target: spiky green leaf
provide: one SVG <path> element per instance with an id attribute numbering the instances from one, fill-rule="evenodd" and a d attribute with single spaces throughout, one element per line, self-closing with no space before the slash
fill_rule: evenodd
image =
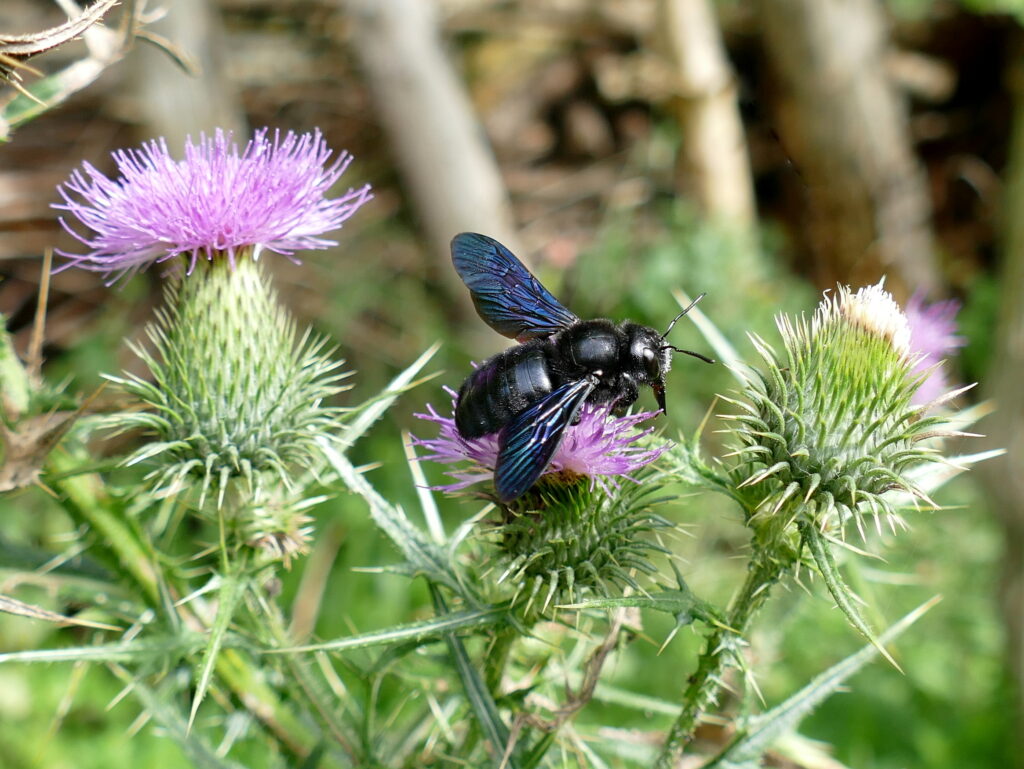
<path id="1" fill-rule="evenodd" d="M 796 729 L 801 721 L 842 686 L 844 682 L 868 664 L 879 654 L 880 644 L 889 643 L 911 626 L 940 599 L 933 598 L 904 617 L 879 636 L 879 644 L 870 644 L 815 678 L 812 682 L 784 702 L 767 712 L 748 720 L 734 740 L 705 767 L 723 769 L 744 769 L 761 766 L 761 759 L 771 744 L 785 734 Z"/>

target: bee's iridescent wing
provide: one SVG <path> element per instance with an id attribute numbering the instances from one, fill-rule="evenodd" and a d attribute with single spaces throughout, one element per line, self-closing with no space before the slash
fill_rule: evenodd
<path id="1" fill-rule="evenodd" d="M 470 291 L 475 306 L 481 318 L 498 333 L 521 342 L 535 338 L 549 336 L 578 322 L 579 318 L 556 300 L 511 252 L 494 239 L 475 233 L 462 233 L 454 237 L 451 245 L 453 265 Z"/>
<path id="2" fill-rule="evenodd" d="M 596 385 L 596 378 L 589 376 L 583 379 L 564 384 L 514 417 L 504 428 L 499 437 L 499 450 L 493 481 L 499 498 L 502 502 L 512 501 L 527 491 L 544 472 L 564 438 L 566 429 L 571 425 L 583 404 Z"/>

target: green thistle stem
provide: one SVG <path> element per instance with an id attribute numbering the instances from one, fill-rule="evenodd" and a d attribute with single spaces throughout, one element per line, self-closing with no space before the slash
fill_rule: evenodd
<path id="1" fill-rule="evenodd" d="M 329 696 L 310 668 L 308 661 L 298 653 L 284 653 L 284 657 L 289 671 L 305 696 L 312 709 L 319 717 L 321 724 L 352 761 L 359 762 L 355 746 L 358 740 L 340 718 L 338 704 L 330 700 Z M 289 647 L 294 645 L 294 640 L 289 633 L 288 626 L 280 607 L 260 594 L 258 598 L 259 613 L 253 613 L 253 619 L 257 626 L 267 629 L 271 647 Z"/>
<path id="2" fill-rule="evenodd" d="M 719 627 L 709 638 L 699 660 L 697 670 L 690 679 L 683 700 L 683 707 L 672 727 L 655 765 L 655 769 L 671 769 L 693 738 L 701 715 L 715 699 L 721 687 L 721 680 L 737 642 L 745 633 L 753 617 L 767 600 L 771 586 L 779 580 L 786 568 L 784 563 L 763 554 L 751 562 L 744 585 L 730 607 L 724 627 Z"/>
<path id="3" fill-rule="evenodd" d="M 513 627 L 508 627 L 498 630 L 489 647 L 484 662 L 484 674 L 486 686 L 495 698 L 499 696 L 501 683 L 514 641 L 519 637 L 519 630 Z"/>
<path id="4" fill-rule="evenodd" d="M 78 474 L 78 470 L 88 458 L 60 450 L 52 452 L 47 463 L 47 480 L 58 494 L 65 509 L 74 520 L 85 522 L 96 534 L 100 552 L 113 551 L 113 557 L 102 559 L 116 571 L 130 577 L 140 589 L 149 605 L 158 610 L 164 606 L 165 595 L 162 589 L 160 576 L 156 568 L 157 556 L 149 544 L 116 507 L 117 503 L 107 495 L 101 479 L 97 474 Z"/>

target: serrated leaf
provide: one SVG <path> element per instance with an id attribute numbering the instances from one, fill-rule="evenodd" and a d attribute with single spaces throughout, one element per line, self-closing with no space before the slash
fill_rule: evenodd
<path id="1" fill-rule="evenodd" d="M 844 682 L 874 659 L 879 652 L 880 646 L 873 644 L 865 647 L 818 676 L 808 685 L 779 705 L 765 713 L 750 719 L 737 737 L 722 752 L 706 765 L 706 769 L 743 769 L 761 766 L 761 758 L 774 741 L 783 735 L 796 729 L 800 722 L 820 704 L 839 689 Z M 941 599 L 937 596 L 911 612 L 879 636 L 879 643 L 889 643 L 907 629 Z"/>
<path id="2" fill-rule="evenodd" d="M 455 632 L 490 627 L 506 622 L 508 611 L 505 606 L 451 613 L 429 620 L 406 624 L 391 628 L 328 641 L 322 643 L 265 650 L 266 654 L 330 651 L 335 652 L 405 642 L 422 642 L 442 639 Z"/>
<path id="3" fill-rule="evenodd" d="M 687 625 L 698 620 L 711 624 L 720 624 L 721 618 L 719 611 L 709 603 L 697 597 L 687 589 L 683 590 L 667 589 L 643 595 L 596 599 L 561 606 L 557 608 L 572 609 L 612 609 L 625 607 L 647 609 L 663 612 L 674 616 L 681 625 Z"/>
<path id="4" fill-rule="evenodd" d="M 450 655 L 461 680 L 468 700 L 479 725 L 486 739 L 492 744 L 492 759 L 497 769 L 519 769 L 518 758 L 514 749 L 507 751 L 510 737 L 508 729 L 501 719 L 497 706 L 482 677 L 473 665 L 461 639 L 453 634 L 448 634 L 446 638 Z M 447 613 L 447 605 L 437 586 L 432 584 L 430 587 L 435 609 L 439 614 Z"/>
<path id="5" fill-rule="evenodd" d="M 579 609 L 593 608 L 610 609 L 625 607 L 650 609 L 670 614 L 675 618 L 676 624 L 663 643 L 661 649 L 665 648 L 675 636 L 679 629 L 699 620 L 714 626 L 725 627 L 723 616 L 716 607 L 693 594 L 675 563 L 672 563 L 677 582 L 677 589 L 665 588 L 659 591 L 622 597 L 595 599 L 560 607 L 560 608 Z"/>
<path id="6" fill-rule="evenodd" d="M 218 654 L 225 638 L 236 608 L 245 591 L 247 577 L 238 570 L 221 576 L 217 597 L 217 612 L 209 633 L 201 664 L 197 671 L 196 686 L 186 730 L 191 730 L 199 707 L 208 689 Z"/>
<path id="7" fill-rule="evenodd" d="M 821 532 L 813 525 L 804 523 L 801 527 L 801 539 L 812 555 L 825 584 L 837 605 L 854 628 L 859 632 L 898 670 L 903 671 L 886 649 L 881 644 L 856 605 L 856 597 L 842 578 L 829 546 Z"/>
<path id="8" fill-rule="evenodd" d="M 0 611 L 39 620 L 62 624 L 67 624 L 98 629 L 118 631 L 124 629 L 113 625 L 70 617 L 35 606 L 7 596 L 0 595 Z"/>

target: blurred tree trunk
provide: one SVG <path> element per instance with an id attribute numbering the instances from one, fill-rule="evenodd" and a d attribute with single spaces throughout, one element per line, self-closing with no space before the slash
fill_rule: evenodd
<path id="1" fill-rule="evenodd" d="M 349 14 L 351 43 L 355 48 L 402 175 L 433 252 L 445 265 L 439 273 L 449 281 L 453 295 L 468 306 L 468 295 L 448 262 L 450 239 L 460 231 L 476 230 L 493 236 L 520 254 L 505 186 L 493 155 L 465 89 L 443 49 L 434 0 L 340 0 Z"/>
<path id="2" fill-rule="evenodd" d="M 808 230 L 818 269 L 817 280 L 824 286 L 840 281 L 856 285 L 874 282 L 883 272 L 889 275 L 887 286 L 900 298 L 915 290 L 941 294 L 930 223 L 931 204 L 923 170 L 912 151 L 905 102 L 889 80 L 884 65 L 888 37 L 882 7 L 878 0 L 758 0 L 757 7 L 766 47 L 780 93 L 775 110 L 781 137 L 809 186 L 810 204 Z"/>
<path id="3" fill-rule="evenodd" d="M 1020 36 L 1018 53 L 1010 62 L 1008 86 L 1014 97 L 1015 105 L 1003 205 L 1003 242 L 1000 278 L 1001 293 L 993 356 L 985 387 L 987 394 L 995 400 L 996 412 L 983 423 L 990 446 L 1006 448 L 1006 455 L 980 465 L 989 496 L 1005 532 L 1003 566 L 999 600 L 1007 635 L 1006 639 L 1010 670 L 1016 681 L 1018 729 L 1024 733 L 1024 388 L 1021 381 L 1024 363 L 1024 219 L 1018 213 L 1024 209 L 1024 59 L 1024 36 Z M 1024 758 L 1018 758 L 1018 766 L 1024 766 Z"/>
<path id="4" fill-rule="evenodd" d="M 691 195 L 709 216 L 745 226 L 752 224 L 756 213 L 752 178 L 744 130 L 738 108 L 736 79 L 727 57 L 711 0 L 659 0 L 660 33 L 666 36 L 668 49 L 678 71 L 680 92 L 676 100 L 676 112 L 681 127 L 683 147 L 677 171 L 677 187 L 682 193 Z"/>
<path id="5" fill-rule="evenodd" d="M 198 71 L 193 74 L 186 73 L 167 53 L 152 46 L 139 45 L 135 57 L 133 99 L 138 105 L 138 114 L 132 117 L 141 122 L 146 137 L 164 136 L 173 155 L 179 156 L 187 136 L 197 138 L 200 132 L 211 134 L 216 127 L 232 131 L 243 144 L 248 138 L 246 119 L 239 95 L 227 78 L 223 53 L 227 47 L 221 15 L 213 0 L 177 0 L 168 7 L 167 16 L 149 26 L 148 30 L 163 37 L 182 50 Z"/>

